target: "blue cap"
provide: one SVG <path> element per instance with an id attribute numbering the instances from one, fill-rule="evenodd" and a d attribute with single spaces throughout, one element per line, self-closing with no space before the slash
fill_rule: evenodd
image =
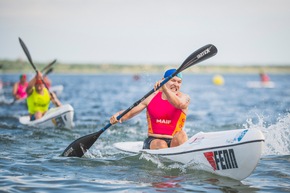
<path id="1" fill-rule="evenodd" d="M 166 78 L 170 76 L 175 72 L 176 72 L 176 69 L 171 69 L 167 70 L 164 74 L 164 78 Z M 176 76 L 182 79 L 182 73 L 181 72 L 177 74 L 176 75 Z"/>

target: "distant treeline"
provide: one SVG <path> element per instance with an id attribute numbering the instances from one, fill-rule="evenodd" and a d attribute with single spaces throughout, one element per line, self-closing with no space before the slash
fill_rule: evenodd
<path id="1" fill-rule="evenodd" d="M 124 64 L 66 64 L 57 62 L 57 63 L 53 65 L 53 72 L 56 73 L 97 73 L 111 73 L 135 74 L 150 73 L 159 73 L 169 68 L 176 68 L 180 66 L 180 64 L 163 65 L 143 64 L 128 65 Z M 269 73 L 277 73 L 290 74 L 290 65 L 261 66 L 255 65 L 250 66 L 248 65 L 244 66 L 224 65 L 207 65 L 206 63 L 202 63 L 188 69 L 187 69 L 185 73 L 219 73 L 223 74 L 228 73 L 258 73 L 262 71 Z M 34 71 L 31 66 L 27 61 L 17 60 L 13 61 L 9 60 L 0 60 L 0 73 L 29 73 Z M 40 63 L 34 63 L 39 70 L 44 68 L 48 64 Z"/>

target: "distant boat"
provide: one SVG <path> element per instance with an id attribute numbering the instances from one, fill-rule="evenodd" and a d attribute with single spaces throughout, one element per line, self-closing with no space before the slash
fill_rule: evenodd
<path id="1" fill-rule="evenodd" d="M 250 88 L 275 88 L 275 83 L 271 81 L 266 82 L 256 81 L 250 81 L 248 82 L 247 83 L 247 87 Z"/>

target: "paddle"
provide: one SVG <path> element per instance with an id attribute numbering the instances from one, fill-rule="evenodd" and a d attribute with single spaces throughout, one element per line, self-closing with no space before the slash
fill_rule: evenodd
<path id="1" fill-rule="evenodd" d="M 21 39 L 19 36 L 19 41 L 23 50 L 25 53 L 29 61 L 36 73 L 38 72 L 38 71 L 35 66 L 32 60 L 32 58 L 28 50 L 28 49 L 25 44 Z M 54 97 L 50 91 L 47 85 L 41 76 L 41 80 L 43 84 L 44 84 L 46 88 L 49 92 L 50 95 L 53 100 L 54 98 Z M 54 103 L 55 106 L 59 106 L 58 105 Z M 56 62 L 51 62 L 54 63 Z"/>
<path id="2" fill-rule="evenodd" d="M 87 150 L 91 147 L 102 133 L 112 125 L 113 124 L 109 123 L 103 128 L 97 132 L 84 136 L 78 139 L 73 142 L 66 148 L 62 154 L 62 156 L 71 157 L 82 157 Z M 173 77 L 184 70 L 195 64 L 196 64 L 213 56 L 217 53 L 217 49 L 214 45 L 210 44 L 209 44 L 205 46 L 204 46 L 191 54 L 183 63 L 173 74 L 162 81 L 160 85 L 156 90 L 157 90 L 161 87 Z M 121 118 L 132 109 L 138 105 L 155 91 L 153 88 L 151 91 L 150 91 L 139 100 L 137 101 L 131 106 L 117 117 L 118 121 Z"/>
<path id="3" fill-rule="evenodd" d="M 53 68 L 50 68 L 50 69 L 46 71 L 43 75 L 43 77 L 47 76 L 49 74 L 53 71 Z"/>
<path id="4" fill-rule="evenodd" d="M 46 70 L 47 71 L 52 68 L 52 65 L 56 63 L 56 59 L 50 63 L 41 70 L 41 71 L 43 74 Z"/>

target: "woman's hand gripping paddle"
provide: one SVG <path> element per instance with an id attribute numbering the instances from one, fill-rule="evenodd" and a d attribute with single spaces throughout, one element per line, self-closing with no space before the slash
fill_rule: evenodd
<path id="1" fill-rule="evenodd" d="M 87 150 L 92 146 L 102 133 L 112 125 L 113 124 L 109 123 L 103 128 L 97 132 L 79 138 L 73 142 L 66 148 L 62 154 L 62 156 L 71 157 L 82 157 Z M 177 74 L 190 67 L 196 64 L 213 56 L 217 53 L 217 49 L 214 45 L 210 44 L 209 44 L 205 46 L 204 46 L 191 54 L 183 63 L 173 74 L 162 81 L 160 85 L 156 90 L 157 90 L 161 87 L 173 77 Z M 137 101 L 131 106 L 117 117 L 118 121 L 121 118 L 132 109 L 138 105 L 155 91 L 153 88 L 151 91 L 150 91 L 139 100 Z"/>
<path id="2" fill-rule="evenodd" d="M 38 72 L 38 71 L 35 66 L 32 60 L 32 58 L 28 50 L 28 49 L 25 44 L 21 39 L 19 36 L 19 41 L 23 50 L 29 61 L 36 73 Z M 41 76 L 41 80 L 43 84 L 44 84 L 46 88 L 49 92 L 52 99 L 54 99 L 54 97 L 52 93 L 50 91 L 47 85 Z M 55 63 L 56 60 L 52 62 L 50 66 Z M 59 105 L 55 104 L 53 105 L 57 106 Z"/>

